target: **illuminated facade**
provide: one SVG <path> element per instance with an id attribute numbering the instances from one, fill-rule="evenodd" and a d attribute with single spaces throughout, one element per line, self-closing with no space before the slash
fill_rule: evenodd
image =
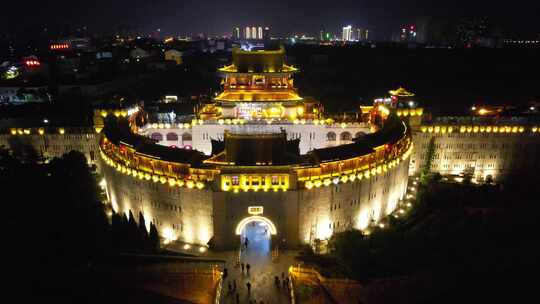
<path id="1" fill-rule="evenodd" d="M 475 121 L 468 117 L 462 117 L 461 119 L 450 121 L 439 121 L 428 124 L 423 124 L 413 128 L 413 136 L 416 148 L 411 158 L 410 171 L 413 175 L 422 171 L 429 157 L 431 160 L 430 171 L 448 175 L 462 176 L 467 173 L 472 175 L 474 181 L 479 182 L 492 181 L 496 182 L 517 174 L 533 170 L 540 169 L 540 131 L 540 123 L 535 124 L 526 121 L 504 120 L 489 120 Z"/>
<path id="2" fill-rule="evenodd" d="M 353 138 L 370 132 L 370 125 L 362 120 L 346 121 L 338 122 L 323 116 L 322 108 L 318 103 L 306 100 L 299 95 L 294 85 L 293 75 L 298 72 L 298 69 L 285 63 L 285 49 L 266 51 L 245 51 L 234 49 L 232 64 L 221 68 L 223 91 L 214 98 L 214 102 L 201 107 L 193 121 L 181 123 L 150 123 L 141 128 L 140 133 L 156 140 L 161 145 L 195 149 L 209 156 L 212 151 L 211 140 L 222 140 L 226 131 L 237 133 L 264 133 L 285 131 L 288 139 L 300 139 L 300 153 L 304 154 L 315 149 L 351 143 Z"/>
<path id="3" fill-rule="evenodd" d="M 33 148 L 46 158 L 59 156 L 71 150 L 79 150 L 87 156 L 89 163 L 96 162 L 104 179 L 111 205 L 116 212 L 142 214 L 146 223 L 154 223 L 164 240 L 184 242 L 186 246 L 214 244 L 216 248 L 231 248 L 238 245 L 238 235 L 246 225 L 254 221 L 265 222 L 273 239 L 283 240 L 291 247 L 327 239 L 335 232 L 356 228 L 364 231 L 398 208 L 406 193 L 408 177 L 423 171 L 427 158 L 431 159 L 430 171 L 448 175 L 471 171 L 474 181 L 500 180 L 514 174 L 540 167 L 537 157 L 540 153 L 540 124 L 531 119 L 484 117 L 491 109 L 477 108 L 478 117 L 452 118 L 443 117 L 426 123 L 424 110 L 416 102 L 414 94 L 402 88 L 390 91 L 389 97 L 377 99 L 372 106 L 361 107 L 358 121 L 341 121 L 325 118 L 316 104 L 306 102 L 292 86 L 291 67 L 282 65 L 280 74 L 259 72 L 267 58 L 262 56 L 250 62 L 254 72 L 240 73 L 243 59 L 221 69 L 224 75 L 223 90 L 212 103 L 202 107 L 191 122 L 170 124 L 153 122 L 134 127 L 139 108 L 96 110 L 94 116 L 94 128 L 78 129 L 63 127 L 9 128 L 1 131 L 0 143 L 15 150 L 25 145 Z M 277 97 L 253 101 L 259 109 L 284 108 L 277 117 L 268 117 L 263 110 L 242 114 L 244 99 L 222 98 L 231 94 L 272 93 L 278 91 Z M 248 82 L 241 87 L 237 78 L 256 79 L 264 75 L 264 85 Z M 276 77 L 286 83 L 286 87 L 272 88 L 272 79 Z M 128 121 L 131 128 L 123 130 L 113 119 Z M 281 94 L 294 94 L 294 100 L 281 98 Z M 279 51 L 261 53 L 282 56 Z M 235 56 L 249 56 L 255 54 L 241 52 Z M 223 107 L 234 109 L 224 113 Z"/>
<path id="4" fill-rule="evenodd" d="M 324 117 L 320 106 L 301 97 L 294 87 L 292 75 L 299 70 L 286 64 L 284 49 L 260 51 L 233 51 L 233 64 L 221 68 L 223 91 L 214 98 L 213 102 L 200 108 L 191 122 L 170 124 L 155 122 L 144 125 L 135 132 L 121 132 L 106 128 L 101 143 L 102 170 L 114 211 L 143 214 L 147 223 L 154 222 L 164 239 L 206 246 L 209 242 L 219 248 L 230 248 L 238 245 L 238 235 L 245 225 L 253 221 L 261 221 L 266 223 L 272 236 L 292 247 L 329 238 L 333 232 L 354 228 L 365 229 L 395 209 L 406 192 L 410 157 L 413 147 L 409 128 L 397 117 L 389 118 L 390 110 L 383 105 L 370 108 L 369 113 L 376 124 L 362 117 L 354 121 L 339 121 Z M 179 150 L 168 146 L 183 147 Z"/>

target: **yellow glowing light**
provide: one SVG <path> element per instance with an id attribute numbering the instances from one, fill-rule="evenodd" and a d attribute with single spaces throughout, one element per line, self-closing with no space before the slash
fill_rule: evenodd
<path id="1" fill-rule="evenodd" d="M 168 180 L 169 186 L 174 187 L 176 184 L 176 182 L 174 178 L 169 178 Z"/>
<path id="2" fill-rule="evenodd" d="M 323 183 L 325 187 L 326 186 L 328 186 L 333 182 L 329 179 L 324 179 Z"/>
<path id="3" fill-rule="evenodd" d="M 368 227 L 370 218 L 370 213 L 367 208 L 363 210 L 361 210 L 358 219 L 358 228 L 361 230 L 365 229 Z"/>
<path id="4" fill-rule="evenodd" d="M 160 181 L 163 185 L 164 184 L 167 182 L 167 178 L 163 176 L 160 177 Z"/>
<path id="5" fill-rule="evenodd" d="M 152 178 L 153 182 L 158 182 L 159 180 L 159 176 L 155 175 L 153 175 Z"/>
<path id="6" fill-rule="evenodd" d="M 349 174 L 349 179 L 351 182 L 355 180 L 356 179 L 356 175 L 355 174 L 351 174 L 350 176 Z"/>
<path id="7" fill-rule="evenodd" d="M 190 189 L 192 189 L 195 185 L 194 181 L 190 180 L 189 179 L 186 183 L 186 186 Z"/>
<path id="8" fill-rule="evenodd" d="M 321 187 L 322 183 L 322 181 L 320 180 L 315 180 L 314 182 L 314 186 L 318 188 Z"/>
<path id="9" fill-rule="evenodd" d="M 346 175 L 342 175 L 340 179 L 342 183 L 346 183 L 348 180 L 348 176 Z"/>
<path id="10" fill-rule="evenodd" d="M 425 133 L 427 131 L 427 127 L 426 126 L 422 126 L 421 129 L 422 133 Z"/>
<path id="11" fill-rule="evenodd" d="M 379 105 L 378 108 L 379 111 L 385 115 L 389 115 L 390 112 L 389 109 L 382 105 Z M 404 115 L 406 116 L 405 112 Z"/>
<path id="12" fill-rule="evenodd" d="M 298 107 L 297 108 L 297 114 L 301 116 L 304 114 L 304 107 L 300 106 Z"/>
<path id="13" fill-rule="evenodd" d="M 487 114 L 488 112 L 489 114 L 489 111 L 483 108 L 482 108 L 478 110 L 478 114 L 483 115 Z"/>
<path id="14" fill-rule="evenodd" d="M 10 130 L 11 134 L 12 135 L 16 135 L 17 134 L 17 130 L 16 129 L 12 129 Z"/>
<path id="15" fill-rule="evenodd" d="M 177 238 L 176 234 L 172 228 L 168 227 L 167 227 L 162 230 L 162 235 L 167 243 L 171 242 L 176 240 Z"/>
<path id="16" fill-rule="evenodd" d="M 64 128 L 59 128 L 58 130 L 60 134 L 64 134 L 65 132 Z"/>
<path id="17" fill-rule="evenodd" d="M 184 250 L 189 250 L 191 247 L 191 245 L 187 244 L 186 243 L 183 247 Z"/>
<path id="18" fill-rule="evenodd" d="M 44 129 L 43 128 L 39 128 L 38 131 L 39 134 L 42 135 L 44 134 Z"/>
<path id="19" fill-rule="evenodd" d="M 196 183 L 197 190 L 198 189 L 200 190 L 204 188 L 204 183 L 199 181 L 199 182 Z"/>
<path id="20" fill-rule="evenodd" d="M 203 253 L 207 251 L 207 248 L 202 246 L 200 247 L 199 248 L 199 252 Z"/>
<path id="21" fill-rule="evenodd" d="M 308 189 L 312 189 L 314 185 L 313 184 L 311 181 L 306 181 L 305 183 L 305 187 Z"/>
<path id="22" fill-rule="evenodd" d="M 253 222 L 261 222 L 265 223 L 268 227 L 270 232 L 272 235 L 276 235 L 277 231 L 276 227 L 272 221 L 265 217 L 257 215 L 253 215 L 245 218 L 238 223 L 235 230 L 236 235 L 241 235 L 242 232 L 246 225 L 247 225 Z"/>

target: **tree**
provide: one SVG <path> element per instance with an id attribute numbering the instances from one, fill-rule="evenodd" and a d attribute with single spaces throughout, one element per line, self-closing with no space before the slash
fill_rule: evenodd
<path id="1" fill-rule="evenodd" d="M 160 246 L 160 240 L 158 232 L 156 227 L 153 222 L 150 224 L 149 241 L 149 247 L 151 252 L 154 252 L 159 250 Z"/>
<path id="2" fill-rule="evenodd" d="M 428 178 L 431 171 L 432 161 L 434 156 L 435 146 L 435 137 L 431 137 L 430 142 L 429 140 L 428 148 L 426 154 L 426 161 L 423 166 L 420 179 L 423 184 L 427 183 Z"/>
<path id="3" fill-rule="evenodd" d="M 142 213 L 143 212 L 139 212 L 139 220 L 138 233 L 140 241 L 141 250 L 145 251 L 149 251 L 150 247 L 151 249 L 148 232 L 146 226 L 145 219 Z"/>

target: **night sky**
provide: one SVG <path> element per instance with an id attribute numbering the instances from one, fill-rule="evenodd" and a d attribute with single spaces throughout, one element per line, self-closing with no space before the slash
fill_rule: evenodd
<path id="1" fill-rule="evenodd" d="M 292 1 L 234 0 L 208 1 L 192 0 L 100 0 L 87 1 L 67 0 L 45 1 L 30 0 L 26 1 L 9 1 L 10 10 L 3 8 L 0 13 L 0 25 L 4 33 L 39 27 L 69 24 L 77 26 L 86 25 L 92 32 L 113 32 L 120 26 L 133 30 L 149 31 L 161 28 L 163 34 L 189 34 L 206 33 L 219 35 L 229 34 L 234 25 L 261 25 L 270 26 L 274 35 L 285 35 L 293 33 L 317 33 L 322 28 L 336 33 L 342 25 L 350 24 L 371 29 L 378 39 L 388 38 L 393 30 L 419 16 L 487 16 L 495 23 L 503 28 L 507 34 L 540 34 L 540 1 L 526 0 L 502 1 L 468 0 L 437 1 L 433 0 L 406 1 L 402 0 L 349 0 L 341 1 L 305 0 Z"/>

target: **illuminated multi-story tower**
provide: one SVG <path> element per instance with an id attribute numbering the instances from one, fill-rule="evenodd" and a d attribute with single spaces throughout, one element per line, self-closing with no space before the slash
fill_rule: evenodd
<path id="1" fill-rule="evenodd" d="M 257 27 L 253 26 L 252 28 L 251 26 L 251 39 L 257 39 Z"/>
<path id="2" fill-rule="evenodd" d="M 234 39 L 239 39 L 241 38 L 240 33 L 240 29 L 239 27 L 235 27 L 234 26 L 232 35 Z"/>
<path id="3" fill-rule="evenodd" d="M 223 91 L 215 99 L 215 105 L 219 109 L 219 116 L 223 118 L 264 119 L 296 118 L 304 115 L 304 107 L 303 100 L 294 88 L 292 75 L 297 72 L 296 68 L 285 64 L 285 50 L 281 48 L 277 50 L 249 51 L 233 49 L 233 63 L 219 70 L 223 78 Z"/>
<path id="4" fill-rule="evenodd" d="M 345 41 L 351 41 L 352 39 L 352 27 L 350 24 L 349 26 L 343 27 L 342 34 L 342 40 Z"/>

